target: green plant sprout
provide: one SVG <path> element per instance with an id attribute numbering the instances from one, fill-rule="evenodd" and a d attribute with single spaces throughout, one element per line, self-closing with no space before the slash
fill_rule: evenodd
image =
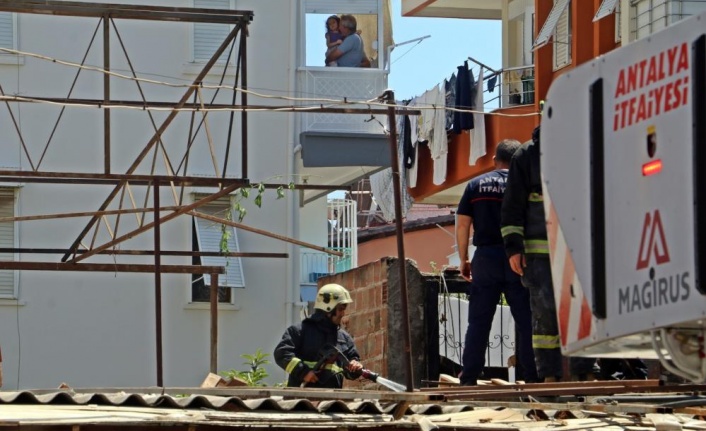
<path id="1" fill-rule="evenodd" d="M 264 366 L 270 363 L 270 362 L 267 358 L 270 354 L 263 353 L 259 347 L 254 354 L 242 354 L 240 357 L 247 360 L 242 364 L 248 366 L 247 370 L 240 371 L 233 369 L 220 373 L 221 375 L 230 379 L 237 378 L 246 382 L 248 386 L 267 386 L 262 381 L 269 376 Z"/>

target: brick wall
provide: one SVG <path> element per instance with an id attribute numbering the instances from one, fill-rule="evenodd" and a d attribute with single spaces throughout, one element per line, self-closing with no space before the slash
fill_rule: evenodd
<path id="1" fill-rule="evenodd" d="M 386 260 L 382 259 L 354 269 L 318 280 L 319 286 L 330 283 L 337 283 L 347 288 L 354 302 L 347 307 L 347 316 L 343 319 L 342 327 L 353 336 L 357 349 L 361 356 L 361 361 L 365 367 L 373 371 L 384 374 L 383 370 L 388 369 L 385 354 L 387 319 L 387 265 Z M 375 384 L 347 381 L 344 386 L 350 388 L 375 387 Z"/>
<path id="2" fill-rule="evenodd" d="M 361 361 L 365 367 L 386 377 L 405 385 L 405 371 L 404 338 L 401 333 L 400 293 L 398 259 L 388 257 L 345 272 L 326 277 L 318 280 L 319 286 L 330 283 L 340 284 L 348 289 L 354 302 L 347 307 L 347 315 L 344 319 L 342 325 L 351 335 L 361 356 Z M 410 330 L 412 334 L 413 367 L 416 381 L 420 381 L 426 355 L 424 318 L 418 315 L 418 308 L 422 306 L 424 286 L 419 272 L 413 262 L 408 261 L 406 267 L 407 273 L 408 306 L 410 317 Z M 374 389 L 378 387 L 375 383 L 346 381 L 344 387 Z"/>

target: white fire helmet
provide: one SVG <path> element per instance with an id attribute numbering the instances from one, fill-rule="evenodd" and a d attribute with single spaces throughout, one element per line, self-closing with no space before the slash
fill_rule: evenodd
<path id="1" fill-rule="evenodd" d="M 323 286 L 322 286 L 317 295 L 314 307 L 315 309 L 319 309 L 326 312 L 330 312 L 334 310 L 338 304 L 348 304 L 353 302 L 349 293 L 344 287 L 338 284 L 328 284 Z"/>

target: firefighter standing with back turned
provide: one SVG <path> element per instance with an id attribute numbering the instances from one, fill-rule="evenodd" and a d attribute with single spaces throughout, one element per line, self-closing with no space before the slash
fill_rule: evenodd
<path id="1" fill-rule="evenodd" d="M 513 271 L 522 276 L 522 283 L 530 290 L 530 302 L 533 324 L 533 333 L 532 340 L 539 377 L 545 381 L 556 381 L 561 379 L 563 372 L 554 292 L 553 288 L 542 191 L 540 167 L 540 126 L 532 132 L 532 142 L 525 144 L 515 152 L 511 161 L 501 213 L 501 229 L 506 253 Z M 569 367 L 573 380 L 593 380 L 598 371 L 595 360 L 587 358 L 571 358 Z"/>
<path id="2" fill-rule="evenodd" d="M 314 314 L 298 324 L 290 326 L 283 335 L 274 352 L 274 358 L 277 364 L 289 374 L 288 387 L 299 387 L 305 383 L 307 387 L 332 388 L 343 388 L 343 376 L 352 380 L 358 378 L 363 367 L 359 360 L 359 354 L 350 335 L 344 330 L 340 328 L 341 320 L 345 316 L 347 305 L 353 302 L 348 291 L 343 286 L 336 284 L 327 284 L 320 288 L 316 298 Z M 341 358 L 337 354 L 322 358 L 322 354 L 336 350 L 330 347 L 336 347 L 346 358 Z M 318 370 L 314 369 L 318 363 L 320 366 Z"/>
<path id="3" fill-rule="evenodd" d="M 468 324 L 462 358 L 463 367 L 461 385 L 476 385 L 485 363 L 485 355 L 496 307 L 503 293 L 518 328 L 517 353 L 525 382 L 534 382 L 538 380 L 531 340 L 532 333 L 529 294 L 517 274 L 512 271 L 505 256 L 500 228 L 500 214 L 510 160 L 521 144 L 513 139 L 504 139 L 497 145 L 494 157 L 495 170 L 472 179 L 467 186 L 459 203 L 456 218 L 456 234 L 459 257 L 462 265 L 462 276 L 468 280 L 473 276 L 469 289 Z M 472 262 L 468 262 L 468 245 L 471 226 L 473 227 L 473 243 L 476 248 Z"/>

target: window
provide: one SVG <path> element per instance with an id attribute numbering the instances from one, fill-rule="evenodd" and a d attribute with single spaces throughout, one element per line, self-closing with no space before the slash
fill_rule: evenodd
<path id="1" fill-rule="evenodd" d="M 332 13 L 330 14 L 306 14 L 306 21 L 307 36 L 306 45 L 306 66 L 325 66 L 325 57 L 328 51 L 326 36 L 327 31 L 326 28 L 327 19 L 332 15 L 341 15 Z M 353 14 L 356 20 L 357 29 L 363 42 L 364 52 L 371 62 L 371 67 L 378 67 L 379 52 L 377 48 L 378 46 L 378 14 Z"/>
<path id="2" fill-rule="evenodd" d="M 364 46 L 364 50 L 371 63 L 371 68 L 384 68 L 384 58 L 387 54 L 386 48 L 393 45 L 392 35 L 391 0 L 383 0 L 381 9 L 378 0 L 360 0 L 341 2 L 333 2 L 329 0 L 304 0 L 303 5 L 304 14 L 302 23 L 305 39 L 303 58 L 306 66 L 325 66 L 325 58 L 328 48 L 326 44 L 327 20 L 332 15 L 352 14 L 356 18 L 358 28 Z"/>
<path id="3" fill-rule="evenodd" d="M 632 8 L 631 31 L 635 39 L 639 39 L 663 28 L 667 25 L 667 21 L 669 17 L 667 11 L 667 6 L 668 0 L 632 0 L 631 3 Z"/>
<path id="4" fill-rule="evenodd" d="M 571 6 L 569 1 L 568 3 L 568 7 L 565 7 L 563 11 L 559 16 L 553 35 L 554 41 L 553 46 L 554 70 L 560 69 L 570 64 L 572 60 L 571 53 Z M 562 0 L 556 0 L 555 4 L 564 1 Z"/>
<path id="5" fill-rule="evenodd" d="M 229 252 L 240 252 L 237 235 L 237 229 L 201 218 L 193 217 L 193 250 L 205 252 L 221 252 L 223 243 Z M 219 302 L 226 303 L 233 303 L 232 288 L 241 288 L 245 287 L 241 258 L 237 257 L 213 256 L 195 256 L 192 264 L 210 266 L 222 266 L 226 267 L 226 273 L 219 275 Z M 208 302 L 210 298 L 210 288 L 211 278 L 209 274 L 194 274 L 192 278 L 192 302 Z M 198 211 L 213 215 L 225 219 L 230 206 L 230 200 L 220 200 L 201 207 Z"/>
<path id="6" fill-rule="evenodd" d="M 6 12 L 0 12 L 0 47 L 12 49 L 17 49 L 16 38 L 16 16 L 14 13 Z M 0 54 L 7 55 L 13 55 L 1 51 Z"/>
<path id="7" fill-rule="evenodd" d="M 194 62 L 207 62 L 216 50 L 232 30 L 232 26 L 224 24 L 206 23 L 193 23 L 193 43 L 192 45 Z M 194 8 L 225 9 L 233 9 L 232 0 L 193 0 Z M 217 62 L 222 65 L 226 63 L 230 49 L 226 49 Z M 238 48 L 235 47 L 228 64 L 234 64 L 236 55 Z"/>
<path id="8" fill-rule="evenodd" d="M 667 26 L 689 16 L 703 12 L 706 8 L 706 1 L 702 0 L 630 0 L 630 24 L 631 40 L 639 39 L 661 30 Z"/>
<path id="9" fill-rule="evenodd" d="M 17 299 L 17 282 L 16 271 L 10 270 L 0 270 L 0 299 Z M 15 217 L 15 188 L 0 187 L 0 217 Z M 6 222 L 0 222 L 0 247 L 5 248 L 16 248 L 16 224 L 11 221 Z M 12 261 L 16 260 L 15 254 L 11 252 L 0 253 L 0 260 L 7 261 Z"/>

